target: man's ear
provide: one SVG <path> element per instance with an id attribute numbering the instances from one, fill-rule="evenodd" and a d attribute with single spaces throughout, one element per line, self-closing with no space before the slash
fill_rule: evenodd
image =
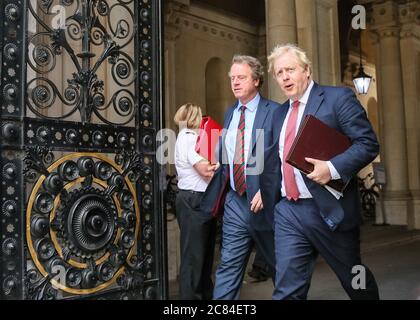
<path id="1" fill-rule="evenodd" d="M 305 71 L 307 74 L 307 78 L 309 79 L 311 75 L 311 73 L 308 65 L 306 65 L 304 71 L 305 69 Z"/>

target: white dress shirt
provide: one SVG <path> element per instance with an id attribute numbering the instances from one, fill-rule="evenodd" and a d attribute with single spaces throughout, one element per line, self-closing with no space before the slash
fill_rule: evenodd
<path id="1" fill-rule="evenodd" d="M 312 198 L 312 195 L 309 191 L 303 179 L 302 174 L 297 168 L 293 168 L 295 178 L 298 189 L 300 194 L 299 199 Z M 296 134 L 297 132 L 306 106 L 309 98 L 310 93 L 315 83 L 311 80 L 310 84 L 303 95 L 299 100 L 299 105 L 296 129 Z M 283 154 L 285 139 L 285 134 L 287 122 L 289 118 L 292 108 L 293 100 L 289 100 L 289 109 L 283 124 L 280 135 L 279 151 L 279 155 L 282 163 L 284 163 Z M 326 161 L 329 168 L 332 179 L 340 179 L 340 176 L 330 161 Z M 338 200 L 342 194 L 333 189 L 328 186 L 325 186 L 329 192 L 330 191 Z M 286 195 L 284 181 L 282 178 L 281 192 L 283 197 L 287 196 Z M 284 176 L 283 165 L 281 166 L 282 176 Z"/>
<path id="2" fill-rule="evenodd" d="M 230 169 L 230 180 L 231 188 L 236 191 L 234 184 L 233 164 L 235 153 L 236 140 L 237 130 L 240 118 L 241 112 L 240 108 L 242 105 L 246 106 L 245 115 L 244 143 L 244 151 L 245 173 L 246 175 L 246 164 L 248 159 L 248 155 L 251 142 L 252 135 L 252 131 L 257 110 L 261 98 L 258 92 L 255 97 L 250 101 L 246 104 L 243 104 L 239 101 L 233 112 L 232 118 L 227 131 L 225 141 L 226 150 Z"/>
<path id="3" fill-rule="evenodd" d="M 188 128 L 184 128 L 179 133 L 175 145 L 175 165 L 177 173 L 178 184 L 177 185 L 180 190 L 188 190 L 200 192 L 204 192 L 206 189 L 208 184 L 195 169 L 193 166 L 200 161 L 206 160 L 196 152 L 195 149 L 196 142 L 198 137 L 196 132 Z"/>

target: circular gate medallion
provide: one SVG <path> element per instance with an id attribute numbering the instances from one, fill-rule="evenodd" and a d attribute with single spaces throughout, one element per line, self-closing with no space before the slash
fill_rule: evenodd
<path id="1" fill-rule="evenodd" d="M 61 158 L 48 168 L 48 176 L 42 175 L 36 183 L 29 198 L 27 209 L 26 232 L 28 248 L 33 261 L 37 268 L 44 277 L 49 277 L 53 286 L 68 293 L 80 295 L 94 293 L 111 286 L 124 271 L 124 262 L 135 256 L 136 241 L 139 237 L 140 215 L 135 188 L 128 178 L 123 176 L 123 171 L 114 161 L 100 154 L 88 153 L 74 153 Z"/>

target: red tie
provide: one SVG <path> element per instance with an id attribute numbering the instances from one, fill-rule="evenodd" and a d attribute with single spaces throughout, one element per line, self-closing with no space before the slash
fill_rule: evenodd
<path id="1" fill-rule="evenodd" d="M 245 173 L 244 164 L 244 139 L 245 117 L 245 111 L 246 107 L 241 105 L 241 113 L 237 133 L 235 149 L 235 153 L 233 165 L 234 182 L 236 191 L 241 197 L 246 189 Z"/>
<path id="2" fill-rule="evenodd" d="M 286 128 L 284 147 L 283 154 L 283 171 L 286 196 L 288 200 L 292 199 L 296 201 L 299 197 L 299 191 L 296 182 L 294 174 L 293 167 L 287 163 L 285 160 L 294 140 L 296 132 L 296 125 L 298 113 L 299 101 L 297 100 L 292 103 L 292 110 L 289 116 Z"/>

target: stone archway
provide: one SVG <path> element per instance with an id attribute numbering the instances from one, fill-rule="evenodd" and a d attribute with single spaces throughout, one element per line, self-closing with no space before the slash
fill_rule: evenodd
<path id="1" fill-rule="evenodd" d="M 215 119 L 222 126 L 224 114 L 227 108 L 233 101 L 232 95 L 230 89 L 230 85 L 228 75 L 228 66 L 222 59 L 215 57 L 209 60 L 206 66 L 205 73 L 205 83 L 206 91 L 205 96 L 206 100 L 206 111 L 205 113 Z"/>

